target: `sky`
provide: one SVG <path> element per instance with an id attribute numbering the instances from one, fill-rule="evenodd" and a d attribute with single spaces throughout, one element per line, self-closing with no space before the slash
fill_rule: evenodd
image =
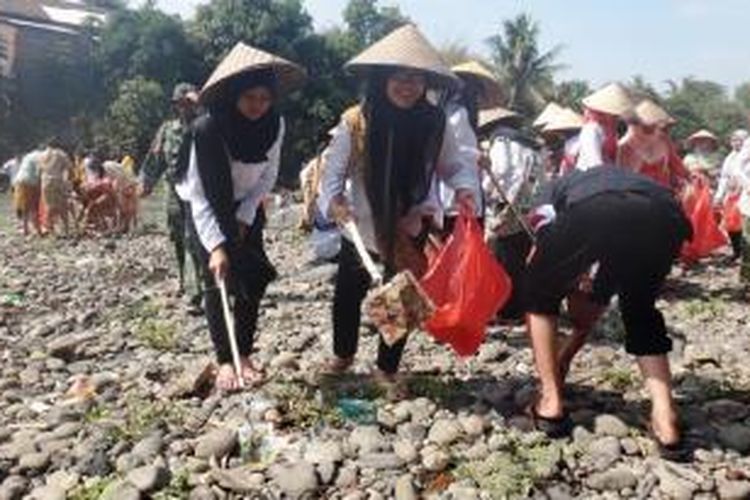
<path id="1" fill-rule="evenodd" d="M 468 47 L 472 52 L 487 56 L 486 38 L 500 32 L 502 21 L 521 13 L 529 13 L 539 24 L 542 49 L 547 50 L 559 44 L 563 46 L 559 61 L 567 66 L 557 79 L 584 79 L 596 86 L 615 80 L 628 80 L 635 75 L 640 75 L 659 89 L 664 89 L 666 80 L 677 80 L 689 76 L 716 81 L 731 88 L 750 79 L 750 52 L 746 46 L 746 34 L 750 28 L 750 9 L 746 0 L 397 0 L 380 0 L 380 5 L 396 5 L 417 24 L 437 47 L 455 42 Z M 341 13 L 348 0 L 303 0 L 306 8 L 313 17 L 316 29 L 321 30 L 341 23 Z M 189 18 L 202 0 L 157 0 L 163 10 Z"/>

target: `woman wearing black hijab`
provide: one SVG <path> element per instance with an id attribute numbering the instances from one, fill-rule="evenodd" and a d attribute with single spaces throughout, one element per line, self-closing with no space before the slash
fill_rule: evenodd
<path id="1" fill-rule="evenodd" d="M 365 72 L 366 91 L 362 103 L 346 111 L 335 130 L 324 157 L 325 165 L 318 202 L 321 212 L 339 222 L 354 220 L 369 251 L 385 265 L 386 276 L 409 268 L 417 277 L 424 273 L 426 265 L 422 251 L 427 230 L 440 220 L 440 205 L 437 193 L 437 180 L 443 180 L 456 190 L 456 201 L 472 214 L 475 209 L 474 188 L 478 183 L 476 166 L 463 164 L 454 134 L 448 131 L 444 111 L 426 99 L 427 86 L 456 85 L 455 78 L 443 64 L 439 56 L 413 25 L 408 25 L 397 30 L 356 57 L 348 66 Z M 363 267 L 353 245 L 345 234 L 342 243 L 333 303 L 334 357 L 327 368 L 335 373 L 350 368 L 357 350 L 361 315 L 360 308 L 370 284 L 370 277 Z M 406 340 L 389 347 L 381 339 L 377 359 L 377 378 L 389 385 L 394 384 Z"/>
<path id="2" fill-rule="evenodd" d="M 275 107 L 279 90 L 288 84 L 293 73 L 279 71 L 291 68 L 301 74 L 300 70 L 290 63 L 239 43 L 217 69 L 204 87 L 201 97 L 209 112 L 195 122 L 194 141 L 188 171 L 178 186 L 178 193 L 190 203 L 194 229 L 201 246 L 200 250 L 204 267 L 206 317 L 219 364 L 215 385 L 221 390 L 232 390 L 240 386 L 232 362 L 232 355 L 219 292 L 216 281 L 226 281 L 230 292 L 234 297 L 235 326 L 243 382 L 252 385 L 262 381 L 262 372 L 250 361 L 260 302 L 267 286 L 277 275 L 262 246 L 265 217 L 262 203 L 275 184 L 278 174 L 285 124 Z M 259 67 L 258 59 L 266 61 Z"/>

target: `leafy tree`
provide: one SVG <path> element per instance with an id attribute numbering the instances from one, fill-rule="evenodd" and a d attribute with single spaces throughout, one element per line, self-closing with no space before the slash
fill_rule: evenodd
<path id="1" fill-rule="evenodd" d="M 356 45 L 359 50 L 376 41 L 395 29 L 409 22 L 408 18 L 402 14 L 398 7 L 378 7 L 378 0 L 350 0 L 343 11 L 343 18 Z"/>
<path id="2" fill-rule="evenodd" d="M 582 99 L 591 93 L 591 89 L 588 83 L 584 80 L 570 80 L 561 82 L 555 86 L 554 99 L 557 103 L 563 106 L 572 108 L 578 111 L 582 111 L 581 103 Z"/>
<path id="3" fill-rule="evenodd" d="M 135 78 L 139 76 L 157 82 L 166 90 L 181 81 L 198 81 L 202 73 L 202 61 L 196 45 L 188 34 L 179 18 L 167 15 L 156 8 L 152 4 L 148 3 L 138 10 L 120 10 L 112 14 L 107 23 L 101 31 L 97 55 L 98 65 L 109 95 L 114 94 L 122 81 Z"/>
<path id="4" fill-rule="evenodd" d="M 496 70 L 508 93 L 508 106 L 523 112 L 529 116 L 535 114 L 544 103 L 544 96 L 554 95 L 553 76 L 563 66 L 556 63 L 562 48 L 559 44 L 548 51 L 542 51 L 539 45 L 539 26 L 529 15 L 521 14 L 513 19 L 504 21 L 502 25 L 502 33 L 491 37 L 487 41 Z"/>
<path id="5" fill-rule="evenodd" d="M 734 97 L 738 104 L 740 104 L 746 112 L 750 112 L 750 81 L 742 84 L 737 87 L 734 93 Z"/>
<path id="6" fill-rule="evenodd" d="M 107 136 L 98 138 L 100 142 L 110 147 L 114 152 L 142 156 L 148 148 L 154 131 L 164 119 L 168 110 L 166 95 L 159 83 L 139 76 L 131 80 L 124 81 L 119 87 L 118 95 L 109 107 L 104 128 Z"/>

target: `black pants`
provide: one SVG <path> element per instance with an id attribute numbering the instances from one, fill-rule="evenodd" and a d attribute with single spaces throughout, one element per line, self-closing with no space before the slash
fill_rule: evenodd
<path id="1" fill-rule="evenodd" d="M 592 300 L 601 304 L 607 304 L 613 295 L 617 293 L 626 331 L 626 351 L 637 356 L 666 354 L 672 347 L 671 341 L 668 337 L 663 317 L 654 304 L 674 260 L 690 229 L 678 205 L 659 199 L 655 200 L 638 193 L 614 192 L 601 194 L 581 202 L 559 215 L 554 222 L 541 230 L 538 236 L 536 253 L 527 271 L 523 289 L 525 305 L 529 312 L 557 315 L 562 299 L 575 288 L 578 277 L 595 263 L 599 262 L 599 269 L 594 280 Z"/>
<path id="2" fill-rule="evenodd" d="M 370 276 L 362 264 L 353 244 L 346 239 L 342 239 L 338 268 L 335 284 L 333 308 L 334 352 L 337 357 L 344 358 L 353 357 L 357 352 L 361 319 L 361 305 L 371 285 Z M 392 374 L 397 372 L 403 352 L 406 338 L 389 347 L 381 338 L 378 351 L 377 365 L 384 373 Z"/>
<path id="3" fill-rule="evenodd" d="M 531 249 L 532 243 L 530 237 L 524 232 L 501 237 L 493 237 L 490 244 L 497 259 L 504 267 L 511 279 L 513 287 L 511 296 L 505 306 L 500 312 L 500 317 L 504 319 L 522 319 L 524 313 L 522 301 L 521 286 L 526 265 L 526 259 Z"/>
<path id="4" fill-rule="evenodd" d="M 728 234 L 731 244 L 733 252 L 733 258 L 737 259 L 741 257 L 742 253 L 743 239 L 742 231 L 741 230 L 737 232 L 728 232 Z"/>
<path id="5" fill-rule="evenodd" d="M 275 278 L 275 271 L 266 257 L 263 241 L 263 230 L 265 219 L 263 211 L 259 209 L 254 223 L 243 241 L 229 246 L 228 251 L 230 262 L 230 268 L 228 284 L 230 297 L 234 297 L 233 313 L 239 353 L 243 356 L 248 356 L 252 351 L 259 313 L 260 303 L 269 282 Z M 209 330 L 219 364 L 232 363 L 232 357 L 227 328 L 224 318 L 220 293 L 213 276 L 208 268 L 209 254 L 201 245 L 201 261 L 204 268 L 204 287 L 205 309 Z"/>

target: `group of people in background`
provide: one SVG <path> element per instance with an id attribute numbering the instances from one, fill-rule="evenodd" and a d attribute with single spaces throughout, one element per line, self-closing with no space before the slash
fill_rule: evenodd
<path id="1" fill-rule="evenodd" d="M 30 235 L 33 229 L 36 235 L 59 234 L 67 236 L 87 232 L 126 232 L 136 226 L 138 213 L 137 184 L 134 169 L 134 160 L 126 155 L 120 162 L 105 161 L 101 152 L 96 151 L 80 156 L 71 154 L 59 140 L 53 138 L 38 148 L 10 159 L 4 165 L 3 169 L 8 175 L 13 195 L 13 207 L 25 235 Z"/>
<path id="2" fill-rule="evenodd" d="M 569 432 L 570 426 L 563 399 L 563 384 L 574 358 L 613 296 L 617 295 L 627 335 L 624 348 L 637 358 L 652 400 L 651 429 L 665 456 L 680 455 L 682 447 L 667 355 L 672 345 L 655 302 L 676 257 L 695 230 L 679 202 L 684 190 L 697 182 L 718 186 L 713 203 L 744 215 L 745 237 L 735 224 L 730 232 L 736 256 L 743 255 L 743 275 L 750 285 L 750 145 L 745 130 L 732 134 L 732 151 L 719 172 L 716 154 L 720 141 L 708 131 L 698 131 L 686 141 L 691 153 L 681 159 L 669 131 L 676 121 L 650 99 L 635 103 L 623 86 L 613 83 L 582 99 L 582 114 L 551 102 L 529 130 L 523 127 L 523 117 L 500 106 L 504 90 L 490 72 L 473 60 L 450 69 L 416 26 L 406 24 L 370 46 L 346 65 L 361 83 L 361 100 L 343 113 L 321 153 L 306 166 L 301 175 L 305 205 L 303 226 L 318 234 L 330 234 L 337 248 L 324 256 L 338 262 L 334 293 L 332 357 L 320 370 L 338 375 L 356 363 L 363 301 L 372 281 L 344 224 L 355 223 L 367 252 L 384 267 L 386 279 L 408 269 L 418 278 L 427 270 L 426 245 L 447 240 L 458 217 L 477 217 L 485 228 L 488 243 L 513 280 L 513 295 L 499 314 L 501 321 L 526 320 L 540 383 L 538 396 L 528 410 L 538 428 L 555 437 Z M 224 391 L 262 382 L 265 374 L 251 359 L 262 296 L 277 274 L 264 249 L 265 201 L 276 183 L 287 123 L 279 112 L 280 100 L 303 84 L 307 74 L 298 64 L 239 42 L 200 89 L 183 83 L 174 89 L 175 118 L 162 126 L 140 173 L 140 194 L 148 196 L 162 176 L 167 180 L 169 232 L 179 266 L 180 288 L 204 309 L 218 362 L 215 385 Z M 50 179 L 65 178 L 74 169 L 68 157 L 53 147 L 25 156 L 15 182 L 19 208 L 38 206 L 39 192 L 51 223 L 61 215 L 55 209 L 71 188 L 51 188 Z M 398 374 L 407 339 L 391 345 L 381 341 L 376 360 L 375 378 L 389 387 L 400 387 Z M 234 298 L 235 326 L 242 370 L 235 370 L 219 289 L 224 285 Z M 572 334 L 561 335 L 556 324 L 564 302 L 574 326 Z M 21 186 L 41 184 L 37 192 Z"/>

